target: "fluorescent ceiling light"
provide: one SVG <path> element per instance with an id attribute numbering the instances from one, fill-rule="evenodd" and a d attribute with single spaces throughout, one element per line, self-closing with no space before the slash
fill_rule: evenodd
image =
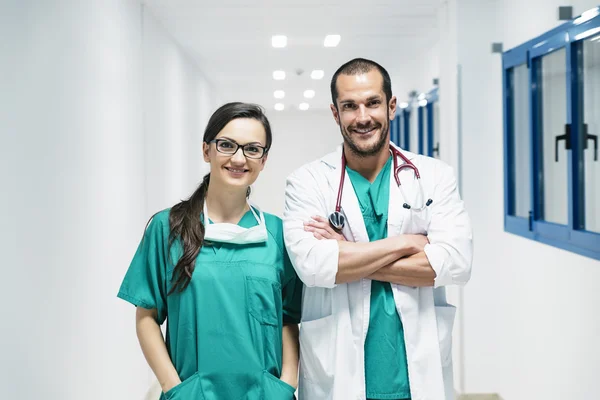
<path id="1" fill-rule="evenodd" d="M 276 111 L 280 111 L 284 110 L 285 107 L 283 103 L 276 103 L 274 107 Z"/>
<path id="2" fill-rule="evenodd" d="M 313 98 L 315 95 L 315 91 L 309 89 L 304 91 L 304 97 L 307 98 Z"/>
<path id="3" fill-rule="evenodd" d="M 275 48 L 283 48 L 287 46 L 287 36 L 283 35 L 276 35 L 272 36 L 272 46 Z"/>
<path id="4" fill-rule="evenodd" d="M 596 27 L 588 30 L 575 36 L 574 39 L 576 41 L 590 37 L 595 35 L 600 32 L 600 27 Z M 592 37 L 591 41 L 599 40 L 600 36 L 597 37 L 593 38 Z"/>
<path id="5" fill-rule="evenodd" d="M 273 72 L 273 79 L 278 80 L 284 80 L 286 76 L 285 71 L 281 70 L 277 70 Z"/>
<path id="6" fill-rule="evenodd" d="M 324 47 L 336 47 L 339 43 L 341 39 L 341 36 L 339 35 L 327 35 L 324 40 Z"/>
<path id="7" fill-rule="evenodd" d="M 303 111 L 305 111 L 309 109 L 309 104 L 307 103 L 300 103 L 299 105 L 299 109 Z"/>
<path id="8" fill-rule="evenodd" d="M 600 15 L 600 8 L 598 7 L 591 9 L 586 11 L 582 13 L 582 15 L 574 20 L 574 25 L 579 25 L 588 21 L 594 18 L 599 15 Z"/>
<path id="9" fill-rule="evenodd" d="M 274 97 L 278 99 L 283 99 L 285 96 L 285 92 L 282 90 L 278 90 L 274 91 Z"/>
<path id="10" fill-rule="evenodd" d="M 322 70 L 313 70 L 311 73 L 311 78 L 317 80 L 322 79 L 324 76 L 324 71 Z"/>

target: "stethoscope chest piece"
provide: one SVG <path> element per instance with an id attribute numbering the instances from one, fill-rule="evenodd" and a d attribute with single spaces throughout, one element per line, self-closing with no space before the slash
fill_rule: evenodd
<path id="1" fill-rule="evenodd" d="M 341 233 L 342 230 L 345 225 L 345 217 L 342 213 L 338 211 L 335 211 L 329 215 L 329 223 L 331 227 L 339 233 Z"/>

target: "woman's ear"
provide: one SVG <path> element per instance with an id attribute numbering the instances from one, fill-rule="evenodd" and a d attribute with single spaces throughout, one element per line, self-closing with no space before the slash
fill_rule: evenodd
<path id="1" fill-rule="evenodd" d="M 210 163 L 210 159 L 209 155 L 210 151 L 210 144 L 205 142 L 203 142 L 203 156 L 204 160 L 206 163 Z"/>
<path id="2" fill-rule="evenodd" d="M 261 170 L 263 169 L 265 165 L 268 158 L 268 154 L 266 154 L 261 160 Z"/>

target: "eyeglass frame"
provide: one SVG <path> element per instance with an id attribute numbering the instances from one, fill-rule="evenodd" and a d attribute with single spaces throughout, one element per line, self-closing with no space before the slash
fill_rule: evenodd
<path id="1" fill-rule="evenodd" d="M 246 143 L 248 144 L 241 145 L 236 142 L 229 139 L 220 138 L 214 139 L 207 143 L 215 143 L 215 147 L 218 152 L 222 154 L 227 154 L 225 155 L 231 156 L 235 155 L 241 147 L 244 157 L 255 160 L 259 160 L 263 158 L 267 155 L 269 149 L 263 146 L 251 143 Z M 262 155 L 258 158 L 249 156 L 246 154 L 245 149 L 246 146 L 250 146 L 254 147 L 261 148 L 263 151 Z M 231 153 L 226 153 L 219 150 L 218 142 L 227 142 L 232 144 L 236 146 L 234 151 Z"/>

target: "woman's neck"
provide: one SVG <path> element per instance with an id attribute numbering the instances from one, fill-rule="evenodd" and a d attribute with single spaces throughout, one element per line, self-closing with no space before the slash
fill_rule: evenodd
<path id="1" fill-rule="evenodd" d="M 211 182 L 209 186 L 205 200 L 208 209 L 209 217 L 214 223 L 232 223 L 237 224 L 243 216 L 249 209 L 246 196 L 246 188 L 227 189 L 219 186 L 218 184 Z"/>

